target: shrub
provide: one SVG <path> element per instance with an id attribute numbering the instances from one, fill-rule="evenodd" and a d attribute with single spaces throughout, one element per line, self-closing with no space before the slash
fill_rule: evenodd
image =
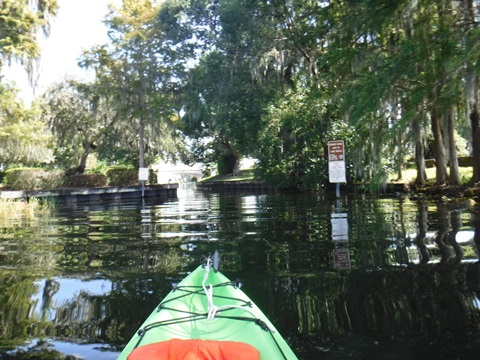
<path id="1" fill-rule="evenodd" d="M 40 187 L 44 189 L 56 189 L 64 187 L 65 183 L 65 172 L 62 170 L 45 170 L 41 175 Z"/>
<path id="2" fill-rule="evenodd" d="M 118 166 L 116 167 L 112 167 L 109 169 L 107 171 L 108 182 L 110 186 L 135 186 L 139 184 L 138 177 L 138 170 L 131 167 Z"/>
<path id="3" fill-rule="evenodd" d="M 61 188 L 64 184 L 64 171 L 60 170 L 49 170 L 34 168 L 19 168 L 15 169 L 10 169 L 5 172 L 5 184 L 13 190 L 22 190 L 45 189 L 54 189 Z"/>
<path id="4" fill-rule="evenodd" d="M 473 157 L 471 156 L 461 156 L 463 157 L 458 157 L 458 165 L 461 167 L 472 167 L 473 165 Z"/>
<path id="5" fill-rule="evenodd" d="M 104 187 L 108 185 L 108 180 L 107 176 L 99 174 L 76 174 L 68 177 L 68 186 L 76 188 Z"/>

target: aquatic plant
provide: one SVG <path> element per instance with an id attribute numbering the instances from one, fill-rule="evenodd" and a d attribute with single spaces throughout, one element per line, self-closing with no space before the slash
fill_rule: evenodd
<path id="1" fill-rule="evenodd" d="M 51 199 L 42 199 L 33 197 L 28 199 L 28 201 L 24 199 L 6 199 L 0 198 L 0 226 L 5 227 L 12 227 L 20 221 L 31 221 L 40 216 L 50 214 L 55 207 L 55 201 Z"/>

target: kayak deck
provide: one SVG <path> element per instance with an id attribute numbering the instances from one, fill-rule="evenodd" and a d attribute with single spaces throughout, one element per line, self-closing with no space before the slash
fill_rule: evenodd
<path id="1" fill-rule="evenodd" d="M 118 360 L 126 359 L 135 348 L 155 343 L 168 341 L 174 339 L 193 339 L 240 342 L 251 345 L 259 351 L 261 359 L 298 359 L 288 345 L 269 320 L 263 313 L 236 284 L 219 272 L 211 271 L 209 265 L 198 267 L 178 284 L 164 299 L 145 321 L 119 356 Z"/>

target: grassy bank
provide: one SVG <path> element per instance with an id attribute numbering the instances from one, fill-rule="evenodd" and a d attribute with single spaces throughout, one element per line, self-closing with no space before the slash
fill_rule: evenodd
<path id="1" fill-rule="evenodd" d="M 244 170 L 240 170 L 237 174 L 224 174 L 212 176 L 210 177 L 202 178 L 200 182 L 212 182 L 245 181 L 254 180 L 254 169 L 248 169 Z"/>
<path id="2" fill-rule="evenodd" d="M 243 181 L 254 180 L 254 169 L 240 170 L 237 175 L 227 174 L 218 175 L 202 179 L 201 182 L 230 181 Z M 398 180 L 397 174 L 390 174 L 387 181 L 390 183 L 401 184 L 409 184 L 415 181 L 417 174 L 417 169 L 404 169 L 402 172 L 402 178 Z M 465 185 L 469 182 L 473 175 L 473 167 L 460 167 L 459 169 L 461 181 L 460 180 L 461 185 Z M 427 178 L 427 184 L 434 184 L 436 179 L 436 168 L 426 168 Z"/>
<path id="3" fill-rule="evenodd" d="M 397 174 L 391 174 L 387 180 L 389 183 L 408 184 L 414 182 L 417 176 L 417 169 L 404 169 L 402 172 L 402 178 L 400 179 L 397 178 Z M 471 179 L 473 175 L 473 167 L 459 167 L 460 179 L 460 185 L 467 185 Z M 436 168 L 426 168 L 427 178 L 427 185 L 434 185 L 436 178 Z"/>
<path id="4" fill-rule="evenodd" d="M 459 167 L 460 179 L 460 186 L 453 187 L 451 186 L 439 186 L 435 184 L 436 180 L 436 168 L 430 168 L 426 169 L 427 175 L 427 180 L 424 185 L 420 186 L 413 185 L 417 175 L 416 169 L 404 169 L 402 172 L 402 178 L 398 179 L 397 174 L 391 174 L 387 180 L 387 183 L 395 186 L 388 186 L 386 187 L 395 193 L 401 192 L 407 189 L 413 195 L 423 197 L 447 199 L 469 199 L 473 203 L 478 202 L 480 205 L 480 188 L 473 186 L 469 186 L 473 173 L 473 167 Z M 229 182 L 254 180 L 254 169 L 243 170 L 236 175 L 231 174 L 219 175 L 203 179 L 204 182 Z M 373 187 L 369 190 L 375 193 L 383 191 L 377 188 Z M 368 191 L 368 188 L 363 189 Z"/>

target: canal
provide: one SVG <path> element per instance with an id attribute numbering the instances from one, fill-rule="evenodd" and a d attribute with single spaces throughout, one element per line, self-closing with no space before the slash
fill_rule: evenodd
<path id="1" fill-rule="evenodd" d="M 301 359 L 474 359 L 480 351 L 480 214 L 466 201 L 438 201 L 407 198 L 372 198 L 353 194 L 336 199 L 325 195 L 261 193 L 204 193 L 190 189 L 179 189 L 178 199 L 51 205 L 34 213 L 23 210 L 0 215 L 0 359 L 28 354 L 50 359 L 71 355 L 71 359 L 115 359 L 132 334 L 173 286 L 218 248 L 221 256 L 221 271 L 230 278 L 242 281 L 242 289 L 265 312 Z"/>

